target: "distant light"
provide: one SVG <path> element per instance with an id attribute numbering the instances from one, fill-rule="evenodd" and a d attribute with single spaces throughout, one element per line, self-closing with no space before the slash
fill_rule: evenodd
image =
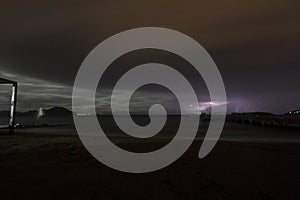
<path id="1" fill-rule="evenodd" d="M 90 116 L 90 113 L 78 113 L 75 115 L 80 116 Z"/>

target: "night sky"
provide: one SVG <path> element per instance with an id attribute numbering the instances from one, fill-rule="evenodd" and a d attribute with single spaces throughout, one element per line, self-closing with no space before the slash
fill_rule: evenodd
<path id="1" fill-rule="evenodd" d="M 263 111 L 277 113 L 283 113 L 300 108 L 300 88 L 299 84 L 300 72 L 300 0 L 270 0 L 262 1 L 258 0 L 244 1 L 173 1 L 160 0 L 146 1 L 135 0 L 101 1 L 47 1 L 29 0 L 27 1 L 2 1 L 0 9 L 0 77 L 7 78 L 18 81 L 20 85 L 18 107 L 19 111 L 60 106 L 71 108 L 71 99 L 72 87 L 77 71 L 86 55 L 97 45 L 102 41 L 111 36 L 125 30 L 140 27 L 150 26 L 170 28 L 186 34 L 198 41 L 209 53 L 219 68 L 224 80 L 227 92 L 229 112 Z M 142 91 L 137 98 L 136 104 L 138 108 L 149 101 L 155 101 L 158 97 L 148 98 L 147 91 Z M 98 95 L 97 106 L 103 109 L 109 105 L 108 97 L 105 92 Z M 7 105 L 8 88 L 0 87 L 0 106 Z M 209 99 L 205 90 L 199 90 L 200 104 L 205 106 Z M 168 102 L 169 95 L 158 95 Z M 114 69 L 117 74 L 122 63 Z M 108 79 L 107 87 L 110 87 Z"/>

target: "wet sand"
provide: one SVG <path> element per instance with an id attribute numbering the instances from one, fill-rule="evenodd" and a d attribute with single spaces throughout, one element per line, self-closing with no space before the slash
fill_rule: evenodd
<path id="1" fill-rule="evenodd" d="M 201 142 L 196 140 L 186 153 L 177 161 L 171 165 L 159 171 L 145 174 L 131 174 L 119 172 L 109 168 L 95 160 L 84 148 L 77 136 L 55 136 L 22 134 L 11 136 L 0 135 L 0 187 L 1 199 L 30 199 L 34 198 L 45 199 L 63 199 L 67 198 L 78 199 L 198 199 L 202 198 L 215 199 L 295 199 L 300 197 L 300 146 L 297 142 L 287 144 L 234 142 L 220 141 L 209 156 L 203 159 L 197 157 Z M 138 150 L 157 145 L 158 141 L 143 143 L 131 143 L 127 140 L 119 141 L 124 146 Z"/>

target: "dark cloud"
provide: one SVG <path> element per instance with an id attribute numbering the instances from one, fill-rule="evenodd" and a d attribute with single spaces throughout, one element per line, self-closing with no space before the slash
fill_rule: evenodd
<path id="1" fill-rule="evenodd" d="M 44 81 L 44 85 L 62 85 L 66 88 L 46 89 L 48 97 L 52 95 L 53 104 L 70 104 L 71 87 L 80 64 L 92 48 L 108 37 L 121 31 L 137 27 L 148 26 L 156 26 L 174 29 L 189 35 L 195 39 L 207 49 L 217 64 L 224 78 L 230 102 L 231 110 L 235 110 L 239 105 L 243 109 L 283 112 L 298 108 L 300 99 L 300 88 L 298 82 L 300 73 L 299 69 L 300 41 L 300 2 L 296 0 L 236 1 L 178 1 L 159 0 L 149 1 L 128 0 L 106 1 L 80 1 L 76 0 L 48 1 L 29 0 L 27 1 L 3 1 L 0 10 L 0 68 L 3 72 L 18 75 L 20 81 L 26 82 L 26 77 L 38 80 Z M 36 101 L 52 103 L 43 98 L 43 89 L 39 89 L 32 86 L 25 87 L 21 88 L 21 99 L 29 98 L 33 105 L 37 105 Z M 38 100 L 34 99 L 37 94 L 41 94 Z M 28 108 L 27 104 L 21 107 Z"/>

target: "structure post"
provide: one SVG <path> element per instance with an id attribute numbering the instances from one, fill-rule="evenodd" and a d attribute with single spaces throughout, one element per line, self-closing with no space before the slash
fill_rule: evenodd
<path id="1" fill-rule="evenodd" d="M 15 124 L 16 112 L 17 95 L 17 82 L 13 82 L 12 84 L 12 88 L 11 105 L 10 115 L 9 128 L 9 133 L 12 134 L 14 133 Z"/>

